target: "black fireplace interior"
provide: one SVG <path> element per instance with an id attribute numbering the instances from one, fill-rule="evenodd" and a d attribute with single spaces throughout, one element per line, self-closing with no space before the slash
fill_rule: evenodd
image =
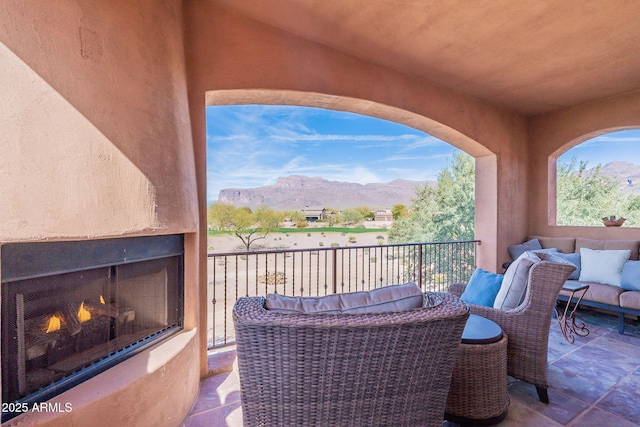
<path id="1" fill-rule="evenodd" d="M 183 315 L 183 235 L 170 235 L 69 242 L 12 243 L 1 246 L 2 310 L 2 401 L 20 403 L 12 406 L 18 408 L 47 400 L 90 378 L 182 329 Z M 3 411 L 2 422 L 20 413 Z"/>

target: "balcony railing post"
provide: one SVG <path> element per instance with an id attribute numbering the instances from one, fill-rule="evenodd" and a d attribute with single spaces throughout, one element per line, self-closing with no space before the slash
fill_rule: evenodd
<path id="1" fill-rule="evenodd" d="M 423 246 L 424 245 L 420 244 L 418 246 L 418 267 L 417 271 L 418 277 L 418 286 L 422 289 L 423 289 L 422 284 L 422 277 L 423 257 L 423 250 L 422 252 Z"/>
<path id="2" fill-rule="evenodd" d="M 332 280 L 333 294 L 337 293 L 338 286 L 337 281 L 337 249 L 333 248 L 332 251 Z"/>

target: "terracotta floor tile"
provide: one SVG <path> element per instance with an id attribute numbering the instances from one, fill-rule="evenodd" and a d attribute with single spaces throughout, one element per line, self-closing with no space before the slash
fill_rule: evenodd
<path id="1" fill-rule="evenodd" d="M 636 420 L 640 419 L 640 407 L 636 403 L 640 397 L 640 359 L 637 352 L 640 347 L 640 326 L 637 321 L 626 320 L 625 335 L 617 334 L 617 317 L 582 309 L 578 313 L 578 320 L 586 322 L 591 334 L 584 338 L 578 337 L 574 344 L 567 343 L 560 333 L 556 319 L 552 319 L 549 342 L 549 389 L 550 405 L 539 402 L 535 386 L 510 378 L 509 392 L 511 401 L 508 416 L 499 426 L 504 427 L 554 427 L 559 426 L 582 427 L 610 426 L 623 427 L 640 427 Z M 242 427 L 242 413 L 237 370 L 229 372 L 221 372 L 202 381 L 199 397 L 181 427 L 219 426 L 224 427 Z M 210 357 L 210 369 L 224 371 L 234 364 L 235 352 L 233 348 L 222 350 Z M 443 426 L 456 427 L 454 423 L 444 422 Z"/>

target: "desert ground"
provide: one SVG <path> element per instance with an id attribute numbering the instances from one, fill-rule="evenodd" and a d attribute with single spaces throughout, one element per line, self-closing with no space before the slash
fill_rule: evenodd
<path id="1" fill-rule="evenodd" d="M 211 256 L 215 254 L 224 254 L 246 251 L 239 237 L 230 235 L 208 237 L 208 249 L 210 256 L 208 266 L 208 306 L 208 345 L 219 344 L 234 337 L 231 310 L 237 298 L 247 295 L 265 295 L 270 292 L 299 295 L 300 293 L 318 295 L 328 292 L 319 283 L 325 284 L 329 279 L 323 275 L 326 271 L 326 265 L 333 264 L 331 260 L 315 251 L 278 256 L 273 255 L 260 257 L 251 255 Z M 326 248 L 338 245 L 342 248 L 387 244 L 387 232 L 378 229 L 363 233 L 321 232 L 308 228 L 305 232 L 273 233 L 251 245 L 253 250 L 268 250 L 283 249 L 288 250 Z M 353 262 L 359 265 L 349 270 L 368 269 L 375 257 L 375 250 L 366 250 L 360 249 L 355 251 Z M 267 271 L 274 274 L 286 272 L 287 278 L 281 283 L 272 283 L 264 278 Z M 363 277 L 352 279 L 364 283 Z M 347 279 L 340 277 L 339 281 L 343 282 Z M 365 274 L 363 270 L 359 270 L 361 275 Z"/>
<path id="2" fill-rule="evenodd" d="M 332 243 L 338 243 L 340 247 L 351 246 L 362 246 L 375 245 L 379 244 L 378 240 L 378 236 L 383 236 L 385 245 L 387 242 L 387 231 L 382 231 L 378 230 L 362 233 L 320 232 L 310 228 L 303 232 L 281 233 L 280 232 L 267 235 L 265 239 L 257 240 L 254 246 L 252 244 L 252 250 L 301 249 L 324 247 L 331 247 Z M 224 253 L 246 251 L 243 245 L 238 237 L 231 235 L 224 235 L 220 236 L 209 236 L 208 241 L 208 248 L 209 253 Z M 350 237 L 355 239 L 355 243 L 348 241 Z"/>

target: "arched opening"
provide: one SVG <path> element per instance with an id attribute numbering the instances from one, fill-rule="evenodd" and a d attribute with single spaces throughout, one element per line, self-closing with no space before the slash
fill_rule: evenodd
<path id="1" fill-rule="evenodd" d="M 270 90 L 223 90 L 206 92 L 206 106 L 259 104 L 266 105 L 283 105 L 313 107 L 359 114 L 401 124 L 425 133 L 445 142 L 458 149 L 468 154 L 476 159 L 476 180 L 480 179 L 482 189 L 476 193 L 476 224 L 479 218 L 490 218 L 495 209 L 495 203 L 484 203 L 492 196 L 496 181 L 495 177 L 497 173 L 495 155 L 487 148 L 460 132 L 426 117 L 394 107 L 366 100 L 315 93 L 294 91 Z"/>
<path id="2" fill-rule="evenodd" d="M 289 105 L 315 107 L 360 114 L 378 118 L 405 125 L 433 136 L 448 143 L 475 158 L 476 189 L 475 202 L 475 238 L 483 242 L 479 249 L 477 256 L 478 265 L 490 269 L 496 269 L 503 261 L 498 254 L 497 247 L 500 243 L 498 225 L 499 210 L 498 205 L 499 184 L 498 175 L 498 160 L 496 154 L 464 133 L 425 116 L 403 109 L 365 99 L 319 93 L 289 90 L 251 89 L 208 90 L 205 94 L 205 106 L 258 104 L 271 105 Z"/>
<path id="3" fill-rule="evenodd" d="M 559 226 L 585 226 L 590 227 L 615 226 L 636 227 L 640 226 L 640 149 L 640 130 L 627 129 L 609 131 L 598 135 L 574 141 L 561 148 L 555 159 L 555 173 L 550 176 L 556 180 L 552 188 L 555 192 L 553 199 L 555 207 L 555 224 Z M 622 217 L 626 220 L 617 222 Z"/>
<path id="4" fill-rule="evenodd" d="M 507 199 L 498 174 L 499 169 L 514 179 L 508 182 L 521 182 L 520 170 L 511 168 L 506 158 L 504 162 L 498 160 L 498 156 L 491 150 L 464 132 L 415 112 L 390 105 L 359 98 L 331 95 L 323 93 L 288 90 L 256 89 L 228 89 L 205 91 L 205 106 L 258 104 L 271 105 L 287 105 L 315 107 L 366 115 L 405 125 L 424 132 L 448 143 L 475 158 L 476 167 L 475 228 L 475 238 L 484 242 L 479 248 L 477 256 L 478 265 L 488 269 L 498 269 L 504 260 L 500 248 L 514 239 L 507 236 L 514 233 L 512 229 L 499 228 L 499 219 L 506 212 L 498 206 L 507 203 L 513 203 L 513 199 Z M 471 130 L 476 137 L 488 138 L 483 122 L 474 125 L 462 119 L 460 125 Z M 200 182 L 206 182 L 206 166 L 203 160 L 200 164 Z M 517 203 L 523 202 L 522 191 L 516 194 Z M 202 153 L 204 158 L 205 137 L 203 132 L 201 139 L 202 143 Z M 201 189 L 201 200 L 206 202 L 206 191 Z M 518 230 L 523 229 L 524 225 L 519 221 L 514 224 Z M 512 190 L 510 184 L 506 190 L 509 194 Z M 499 139 L 506 135 L 497 135 Z M 204 114 L 202 127 L 204 131 Z"/>

